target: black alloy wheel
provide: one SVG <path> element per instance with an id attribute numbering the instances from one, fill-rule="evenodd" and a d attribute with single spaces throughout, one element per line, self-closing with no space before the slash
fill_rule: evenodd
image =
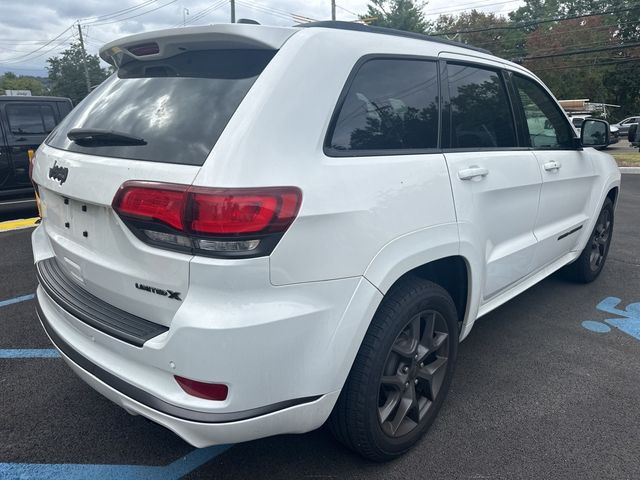
<path id="1" fill-rule="evenodd" d="M 607 197 L 599 214 L 594 228 L 585 247 L 578 258 L 572 263 L 563 268 L 563 272 L 564 276 L 571 280 L 582 283 L 588 283 L 594 281 L 603 270 L 611 243 L 614 225 L 614 212 L 613 203 L 611 199 Z"/>
<path id="2" fill-rule="evenodd" d="M 612 217 L 612 213 L 610 209 L 603 209 L 599 216 L 590 241 L 591 251 L 589 259 L 590 265 L 592 271 L 598 271 L 602 266 L 606 257 L 610 242 L 613 224 Z"/>
<path id="3" fill-rule="evenodd" d="M 388 355 L 380 382 L 378 401 L 378 414 L 381 427 L 384 433 L 391 437 L 399 437 L 407 434 L 417 427 L 433 405 L 443 384 L 447 368 L 449 332 L 447 323 L 439 312 L 432 310 L 425 310 L 412 318 L 396 339 Z"/>
<path id="4" fill-rule="evenodd" d="M 446 290 L 430 281 L 414 277 L 408 277 L 401 280 L 387 292 L 371 322 L 357 354 L 348 377 L 328 422 L 330 428 L 339 441 L 366 458 L 376 461 L 387 461 L 402 455 L 417 443 L 433 422 L 444 401 L 452 380 L 457 353 L 459 319 L 454 302 Z"/>

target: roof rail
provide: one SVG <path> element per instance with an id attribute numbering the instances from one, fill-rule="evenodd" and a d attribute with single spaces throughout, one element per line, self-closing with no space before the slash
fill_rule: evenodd
<path id="1" fill-rule="evenodd" d="M 317 22 L 312 22 L 299 24 L 295 27 L 313 28 L 317 27 L 373 33 L 410 38 L 454 46 L 472 50 L 488 54 L 493 54 L 488 50 L 471 46 L 458 42 L 448 40 L 433 36 L 383 27 L 365 25 L 358 23 L 342 21 L 319 21 Z"/>

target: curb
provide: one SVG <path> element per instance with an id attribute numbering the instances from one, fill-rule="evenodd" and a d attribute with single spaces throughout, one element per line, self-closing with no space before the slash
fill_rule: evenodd
<path id="1" fill-rule="evenodd" d="M 640 167 L 619 167 L 621 174 L 640 174 Z"/>

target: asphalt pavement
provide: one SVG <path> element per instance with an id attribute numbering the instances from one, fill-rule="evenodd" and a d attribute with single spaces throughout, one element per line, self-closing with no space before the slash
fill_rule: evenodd
<path id="1" fill-rule="evenodd" d="M 79 380 L 55 353 L 35 317 L 33 300 L 29 299 L 36 286 L 29 236 L 32 229 L 0 233 L 0 407 L 0 478 L 124 479 L 129 478 L 252 479 L 521 479 L 640 479 L 640 470 L 640 226 L 640 175 L 624 175 L 611 250 L 603 274 L 592 285 L 572 285 L 556 274 L 479 320 L 468 338 L 461 344 L 456 374 L 446 403 L 426 437 L 408 455 L 387 464 L 373 464 L 342 448 L 324 428 L 305 435 L 282 436 L 221 448 L 196 450 L 165 429 L 139 417 L 133 417 L 98 394 Z"/>

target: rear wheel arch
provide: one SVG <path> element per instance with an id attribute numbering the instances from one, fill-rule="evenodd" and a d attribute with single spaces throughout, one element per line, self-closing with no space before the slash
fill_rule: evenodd
<path id="1" fill-rule="evenodd" d="M 606 198 L 609 198 L 612 202 L 615 209 L 615 207 L 619 192 L 619 187 L 615 187 L 610 189 L 608 193 L 607 194 Z"/>
<path id="2" fill-rule="evenodd" d="M 467 318 L 470 302 L 469 298 L 471 290 L 471 275 L 469 262 L 462 255 L 454 255 L 430 261 L 421 265 L 417 266 L 406 272 L 393 282 L 392 286 L 386 291 L 385 295 L 402 285 L 408 279 L 412 277 L 430 281 L 444 288 L 451 297 L 456 307 L 458 318 L 459 326 L 461 326 Z"/>

